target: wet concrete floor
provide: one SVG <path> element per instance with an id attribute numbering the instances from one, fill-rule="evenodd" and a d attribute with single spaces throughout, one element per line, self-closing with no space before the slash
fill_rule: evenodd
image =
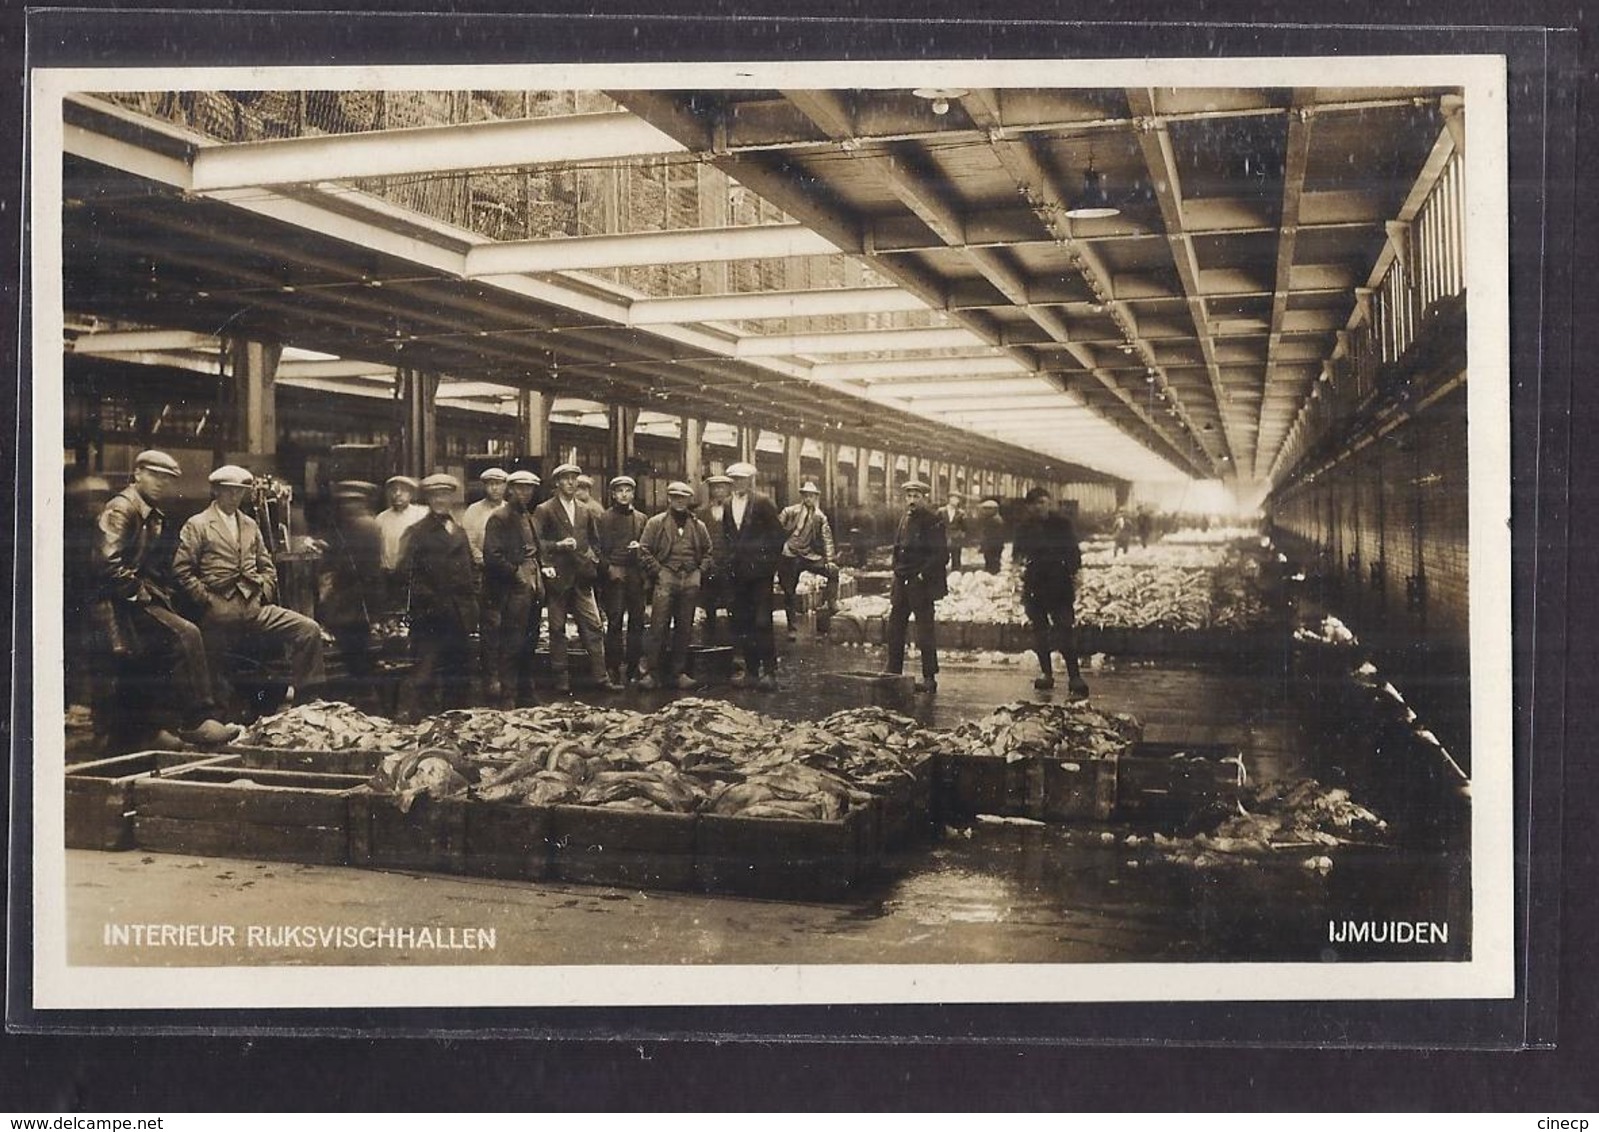
<path id="1" fill-rule="evenodd" d="M 1386 959 L 1455 957 L 1466 949 L 1466 859 L 1458 852 L 1389 849 L 1343 852 L 1329 873 L 1305 867 L 1299 858 L 1204 870 L 1166 860 L 1146 843 L 1126 845 L 1122 831 L 1078 831 L 981 821 L 945 832 L 935 844 L 890 862 L 881 878 L 847 903 L 809 904 L 549 883 L 536 884 L 157 854 L 67 853 L 69 957 L 73 963 L 129 965 L 448 963 L 570 964 L 1086 962 L 1205 960 L 1325 960 L 1351 954 L 1328 945 L 1328 920 L 1396 918 L 1450 923 L 1448 946 L 1379 955 Z M 1239 747 L 1255 782 L 1315 776 L 1323 757 L 1317 730 L 1281 674 L 1248 673 L 1231 664 L 1189 666 L 1114 664 L 1087 673 L 1094 705 L 1138 714 L 1151 741 L 1223 742 Z M 825 644 L 803 632 L 798 643 L 785 643 L 782 691 L 719 689 L 708 692 L 780 718 L 811 719 L 863 702 L 860 689 L 833 674 L 881 667 L 881 650 Z M 913 711 L 923 723 L 949 728 L 1011 700 L 1036 698 L 1030 653 L 1012 664 L 945 662 L 936 697 L 918 697 Z M 246 946 L 245 925 L 389 926 L 494 929 L 493 950 L 333 949 L 277 940 Z M 138 947 L 107 942 L 107 923 L 223 924 L 238 926 L 238 944 L 218 947 Z M 650 710 L 671 697 L 633 692 L 583 694 L 591 702 Z"/>

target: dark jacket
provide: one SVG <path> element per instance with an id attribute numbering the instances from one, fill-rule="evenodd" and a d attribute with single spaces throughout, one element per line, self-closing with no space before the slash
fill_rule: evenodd
<path id="1" fill-rule="evenodd" d="M 727 527 L 721 519 L 713 516 L 713 503 L 707 503 L 695 512 L 707 531 L 710 539 L 710 548 L 708 557 L 703 567 L 704 574 L 709 578 L 731 574 L 731 544 L 729 540 Z M 723 507 L 725 513 L 726 503 Z"/>
<path id="2" fill-rule="evenodd" d="M 1082 564 L 1081 552 L 1074 526 L 1066 515 L 1050 514 L 1042 518 L 1029 517 L 1020 523 L 1016 532 L 1013 550 L 1014 559 L 1023 562 L 1023 595 L 1030 598 L 1058 601 L 1069 599 L 1074 591 L 1074 578 Z"/>
<path id="3" fill-rule="evenodd" d="M 542 563 L 556 570 L 556 577 L 547 580 L 547 591 L 553 597 L 575 588 L 587 588 L 592 586 L 597 576 L 599 535 L 594 511 L 580 500 L 574 501 L 575 525 L 568 517 L 559 497 L 555 496 L 538 505 L 533 512 L 533 524 Z M 554 545 L 568 537 L 575 538 L 577 546 L 574 550 L 559 549 Z"/>
<path id="4" fill-rule="evenodd" d="M 652 578 L 659 575 L 670 552 L 674 537 L 675 522 L 669 509 L 648 519 L 640 536 L 641 546 L 640 556 L 645 569 Z M 712 537 L 705 523 L 690 510 L 687 514 L 686 530 L 697 569 L 704 567 L 711 553 Z"/>
<path id="5" fill-rule="evenodd" d="M 971 525 L 975 530 L 980 547 L 986 550 L 1002 548 L 1006 538 L 1006 525 L 1002 516 L 996 513 L 979 515 Z"/>
<path id="6" fill-rule="evenodd" d="M 332 530 L 325 559 L 326 590 L 318 607 L 319 618 L 331 626 L 344 627 L 370 625 L 372 605 L 382 610 L 383 576 L 381 569 L 382 535 L 375 519 L 365 514 L 346 519 L 341 517 Z"/>
<path id="7" fill-rule="evenodd" d="M 545 589 L 538 541 L 534 531 L 532 513 L 510 499 L 491 513 L 485 525 L 482 547 L 483 587 L 485 600 L 499 600 L 519 585 L 530 589 L 535 596 L 541 596 Z"/>
<path id="8" fill-rule="evenodd" d="M 768 497 L 752 492 L 749 496 L 741 526 L 735 526 L 733 519 L 733 501 L 731 497 L 724 507 L 723 528 L 728 544 L 733 578 L 741 580 L 752 580 L 773 577 L 787 534 L 780 521 L 777 507 Z"/>
<path id="9" fill-rule="evenodd" d="M 948 541 L 953 546 L 960 546 L 965 543 L 968 531 L 969 514 L 963 508 L 957 509 L 953 517 L 949 515 L 947 504 L 939 508 L 939 514 L 945 519 Z"/>
<path id="10" fill-rule="evenodd" d="M 918 587 L 922 596 L 935 600 L 947 594 L 948 545 L 945 524 L 941 514 L 936 511 L 907 511 L 901 518 L 897 531 L 892 560 L 893 578 L 891 597 L 902 597 L 908 587 Z"/>
<path id="11" fill-rule="evenodd" d="M 174 546 L 166 531 L 165 515 L 146 500 L 131 484 L 109 500 L 98 516 L 94 547 L 95 598 L 91 608 L 91 622 L 103 637 L 108 650 L 119 657 L 137 652 L 140 646 L 134 619 L 134 607 L 151 603 L 173 609 L 170 564 Z"/>
<path id="12" fill-rule="evenodd" d="M 629 567 L 642 572 L 643 568 L 636 553 L 627 549 L 629 543 L 639 539 L 649 517 L 630 505 L 625 511 L 613 506 L 602 512 L 597 524 L 599 548 L 602 563 L 612 571 L 611 577 L 624 576 Z"/>
<path id="13" fill-rule="evenodd" d="M 431 513 L 408 530 L 400 573 L 409 579 L 412 620 L 425 631 L 430 628 L 451 632 L 469 633 L 478 625 L 479 613 L 470 544 L 463 525 L 458 521 Z"/>

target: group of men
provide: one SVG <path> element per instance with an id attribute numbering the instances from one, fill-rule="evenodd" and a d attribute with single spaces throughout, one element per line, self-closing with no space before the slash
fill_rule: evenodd
<path id="1" fill-rule="evenodd" d="M 481 474 L 485 495 L 456 518 L 462 484 L 446 473 L 387 481 L 388 506 L 374 518 L 367 507 L 376 485 L 347 480 L 335 486 L 336 518 L 325 548 L 319 612 L 354 677 L 370 676 L 369 633 L 386 612 L 407 615 L 414 662 L 399 705 L 403 716 L 472 703 L 473 668 L 487 703 L 501 707 L 534 703 L 533 657 L 545 620 L 556 691 L 569 691 L 567 622 L 573 620 L 596 682 L 610 690 L 699 687 L 687 666 L 696 611 L 704 609 L 706 643 L 720 642 L 723 612 L 740 667 L 733 683 L 772 691 L 777 685 L 773 598 L 775 579 L 783 594 L 788 634 L 797 635 L 799 578 L 809 572 L 825 579 L 816 632 L 825 637 L 840 589 L 835 540 L 815 483 L 804 483 L 799 502 L 782 509 L 754 489 L 755 467 L 742 462 L 706 479 L 709 499 L 696 509 L 695 490 L 681 480 L 667 486 L 668 507 L 649 517 L 634 506 L 638 484 L 626 474 L 610 479 L 608 507 L 588 499 L 581 468 L 566 462 L 550 472 L 555 492 L 535 507 L 538 474 L 492 468 Z M 285 650 L 292 672 L 288 701 L 325 682 L 321 624 L 277 603 L 278 574 L 259 527 L 240 507 L 254 482 L 248 469 L 229 464 L 210 473 L 213 502 L 185 523 L 169 556 L 161 505 L 182 471 L 173 456 L 154 450 L 138 454 L 130 484 L 100 510 L 95 541 L 95 620 L 110 655 L 148 660 L 169 678 L 181 737 L 196 743 L 224 743 L 238 731 L 226 722 L 231 675 L 246 643 Z M 931 507 L 929 485 L 913 478 L 901 485 L 906 503 L 894 534 L 886 671 L 902 673 L 912 619 L 922 668 L 916 691 L 936 692 L 938 665 L 934 606 L 948 591 L 953 511 Z M 1034 489 L 1014 547 L 1042 671 L 1037 687 L 1053 687 L 1051 652 L 1064 655 L 1073 693 L 1086 694 L 1071 641 L 1074 578 L 1081 560 L 1070 520 L 1051 511 L 1048 493 Z"/>
<path id="2" fill-rule="evenodd" d="M 233 676 L 250 653 L 244 646 L 258 642 L 287 651 L 292 673 L 287 702 L 314 689 L 325 681 L 322 633 L 317 621 L 277 604 L 279 583 L 275 563 L 257 523 L 240 508 L 255 483 L 250 471 L 232 464 L 210 473 L 212 504 L 183 523 L 174 550 L 162 506 L 182 472 L 178 461 L 166 453 L 150 449 L 137 455 L 130 483 L 99 510 L 93 538 L 93 591 L 86 618 L 98 652 L 121 665 L 120 677 L 154 676 L 157 682 L 140 681 L 141 717 L 155 720 L 158 741 L 172 741 L 163 724 L 169 717 L 179 725 L 178 738 L 203 745 L 234 739 L 239 729 L 220 718 L 239 710 Z"/>
<path id="3" fill-rule="evenodd" d="M 803 485 L 801 502 L 780 511 L 768 497 L 753 490 L 755 467 L 741 462 L 706 480 L 710 499 L 696 510 L 694 489 L 680 480 L 667 486 L 668 507 L 651 517 L 636 509 L 637 482 L 624 474 L 610 479 L 607 507 L 590 500 L 581 468 L 567 462 L 550 472 L 554 493 L 535 507 L 532 502 L 541 481 L 533 471 L 490 468 L 480 475 L 485 495 L 454 519 L 462 487 L 453 477 L 438 473 L 419 482 L 397 475 L 386 483 L 390 506 L 374 519 L 342 514 L 335 553 L 351 546 L 378 546 L 380 577 L 365 589 L 386 595 L 387 607 L 408 613 L 415 663 L 409 684 L 410 715 L 424 698 L 457 707 L 468 702 L 472 680 L 471 634 L 479 633 L 478 675 L 486 700 L 500 707 L 534 702 L 532 661 L 543 623 L 547 622 L 555 690 L 569 691 L 567 623 L 573 621 L 597 683 L 608 689 L 697 688 L 687 666 L 696 610 L 705 609 L 707 642 L 718 642 L 724 612 L 741 666 L 734 683 L 776 689 L 773 579 L 783 586 L 791 636 L 795 633 L 797 579 L 807 571 L 827 578 L 826 606 L 817 624 L 821 634 L 836 604 L 838 576 L 832 531 L 813 482 Z M 374 485 L 345 483 L 335 494 L 366 495 Z M 352 566 L 350 585 L 363 585 Z"/>

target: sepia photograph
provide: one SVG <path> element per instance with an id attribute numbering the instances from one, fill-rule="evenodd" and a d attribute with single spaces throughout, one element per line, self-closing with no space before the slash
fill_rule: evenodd
<path id="1" fill-rule="evenodd" d="M 1292 59 L 324 68 L 35 70 L 31 90 L 35 1006 L 83 1008 L 1510 998 L 1513 991 L 1508 259 L 1504 61 L 1493 56 Z"/>

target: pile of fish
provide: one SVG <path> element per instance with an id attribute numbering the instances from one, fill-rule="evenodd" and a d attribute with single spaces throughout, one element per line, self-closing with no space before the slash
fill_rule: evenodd
<path id="1" fill-rule="evenodd" d="M 1162 537 L 1161 542 L 1174 545 L 1210 545 L 1232 543 L 1257 542 L 1260 538 L 1260 531 L 1251 527 L 1214 527 L 1206 530 L 1187 528 L 1171 532 Z"/>
<path id="2" fill-rule="evenodd" d="M 1106 629 L 1145 628 L 1175 630 L 1193 630 L 1207 628 L 1213 619 L 1212 571 L 1199 569 L 1186 569 L 1169 566 L 1132 566 L 1118 565 L 1084 569 L 1078 576 L 1076 615 L 1079 624 Z"/>
<path id="3" fill-rule="evenodd" d="M 1115 553 L 1114 543 L 1095 541 L 1083 546 L 1082 557 L 1085 566 L 1108 565 L 1114 564 L 1137 566 L 1169 566 L 1188 569 L 1216 569 L 1222 567 L 1228 556 L 1227 547 L 1219 545 L 1193 545 L 1158 543 L 1147 546 L 1133 545 L 1120 554 Z"/>
<path id="4" fill-rule="evenodd" d="M 852 708 L 803 725 L 769 718 L 721 701 L 690 697 L 675 701 L 652 713 L 600 709 L 573 702 L 506 711 L 479 709 L 444 712 L 405 728 L 362 714 L 345 704 L 319 703 L 296 708 L 260 723 L 249 738 L 255 746 L 293 737 L 295 746 L 312 750 L 308 720 L 344 720 L 338 735 L 345 747 L 390 751 L 370 783 L 374 791 L 391 797 L 404 810 L 420 795 L 531 805 L 567 804 L 664 812 L 832 820 L 869 801 L 873 791 L 912 774 L 933 755 L 962 753 L 985 757 L 1019 758 L 1034 754 L 1082 758 L 1111 756 L 1137 739 L 1142 728 L 1132 717 L 1102 713 L 1083 704 L 1016 703 L 1004 706 L 984 720 L 951 732 L 921 728 L 911 718 L 876 707 Z"/>
<path id="5" fill-rule="evenodd" d="M 954 733 L 955 747 L 964 754 L 1018 760 L 1030 757 L 1046 757 L 1062 759 L 1093 759 L 1117 757 L 1142 736 L 1142 725 L 1135 717 L 1122 713 L 1103 712 L 1079 701 L 1062 704 L 1018 701 L 1001 706 L 980 722 L 963 724 Z"/>
<path id="6" fill-rule="evenodd" d="M 1324 872 L 1333 866 L 1325 851 L 1344 846 L 1382 844 L 1389 829 L 1385 820 L 1353 800 L 1347 790 L 1327 787 L 1315 780 L 1308 779 L 1270 784 L 1257 788 L 1246 803 L 1212 830 L 1189 838 L 1170 838 L 1157 834 L 1152 839 L 1153 846 L 1166 859 L 1203 868 L 1267 857 L 1282 853 L 1310 853 L 1303 863 Z"/>
<path id="7" fill-rule="evenodd" d="M 345 703 L 314 701 L 261 719 L 249 726 L 235 742 L 240 746 L 321 751 L 362 750 L 395 751 L 415 747 L 415 731 L 382 717 L 370 716 Z"/>

